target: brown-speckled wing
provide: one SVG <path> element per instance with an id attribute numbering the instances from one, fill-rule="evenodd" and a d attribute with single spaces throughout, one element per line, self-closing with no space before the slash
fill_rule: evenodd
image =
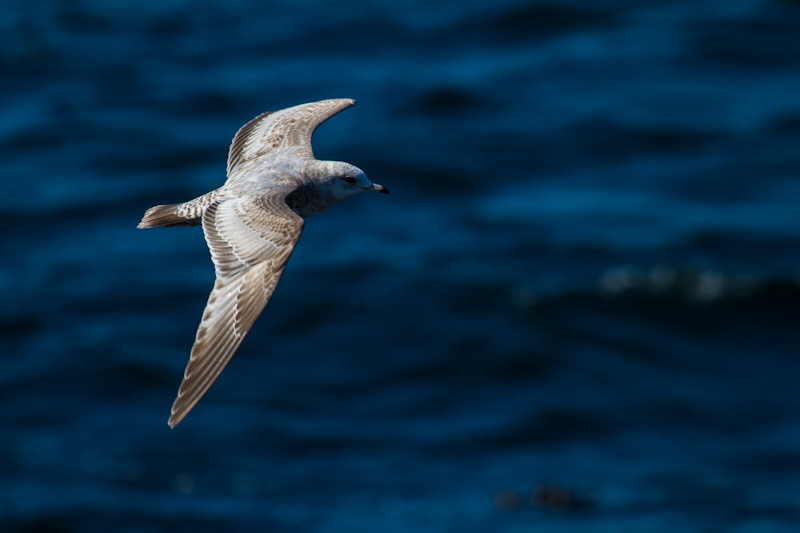
<path id="1" fill-rule="evenodd" d="M 181 421 L 207 391 L 225 368 L 273 293 L 289 258 L 302 232 L 304 221 L 285 204 L 285 192 L 276 191 L 257 195 L 249 195 L 212 204 L 203 216 L 202 225 L 215 267 L 216 280 L 203 315 L 177 397 L 172 407 L 169 424 L 172 428 Z"/>
<path id="2" fill-rule="evenodd" d="M 227 175 L 229 179 L 239 164 L 270 154 L 277 155 L 285 150 L 288 157 L 313 157 L 311 138 L 314 131 L 321 123 L 343 110 L 354 105 L 355 101 L 351 99 L 331 99 L 296 106 L 280 110 L 265 113 L 257 117 L 242 127 L 235 136 L 229 151 Z"/>

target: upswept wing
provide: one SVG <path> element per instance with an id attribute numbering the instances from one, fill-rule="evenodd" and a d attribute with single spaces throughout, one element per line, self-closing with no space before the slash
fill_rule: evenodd
<path id="1" fill-rule="evenodd" d="M 343 110 L 354 105 L 356 100 L 348 99 L 331 99 L 300 105 L 277 111 L 267 112 L 255 118 L 241 128 L 235 136 L 229 151 L 227 174 L 229 180 L 236 167 L 242 163 L 267 155 L 277 156 L 286 150 L 288 157 L 314 157 L 311 145 L 313 131 L 324 121 Z"/>
<path id="2" fill-rule="evenodd" d="M 289 258 L 303 230 L 303 220 L 285 204 L 285 191 L 271 191 L 260 195 L 249 195 L 212 204 L 204 214 L 202 224 L 206 240 L 215 266 L 216 280 L 203 315 L 177 397 L 172 407 L 169 424 L 172 428 L 181 421 L 207 391 L 225 368 L 273 293 Z"/>

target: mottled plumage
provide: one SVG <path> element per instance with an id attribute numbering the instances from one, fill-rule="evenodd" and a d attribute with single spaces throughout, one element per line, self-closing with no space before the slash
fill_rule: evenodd
<path id="1" fill-rule="evenodd" d="M 337 113 L 355 104 L 352 99 L 337 99 L 310 103 L 260 115 L 241 128 L 234 138 L 229 152 L 227 179 L 222 187 L 185 203 L 152 207 L 145 214 L 138 228 L 201 224 L 215 266 L 216 280 L 200 323 L 187 367 L 168 423 L 172 428 L 183 419 L 220 375 L 267 303 L 303 230 L 304 218 L 321 212 L 342 199 L 365 190 L 388 193 L 387 189 L 369 181 L 361 170 L 347 163 L 315 160 L 311 146 L 312 133 L 321 123 Z"/>

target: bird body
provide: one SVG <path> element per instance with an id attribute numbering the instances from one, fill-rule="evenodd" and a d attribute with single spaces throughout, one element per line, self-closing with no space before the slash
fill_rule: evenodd
<path id="1" fill-rule="evenodd" d="M 311 137 L 317 126 L 335 114 L 355 104 L 352 99 L 337 99 L 310 103 L 260 115 L 241 128 L 234 138 L 229 152 L 227 180 L 221 187 L 185 203 L 155 206 L 147 211 L 138 227 L 147 228 L 160 226 L 201 225 L 215 266 L 216 280 L 200 323 L 187 367 L 168 423 L 172 428 L 181 421 L 207 391 L 227 365 L 272 295 L 289 258 L 303 230 L 304 218 L 320 213 L 345 198 L 366 190 L 388 193 L 387 189 L 371 182 L 361 170 L 346 162 L 315 160 L 311 146 Z"/>

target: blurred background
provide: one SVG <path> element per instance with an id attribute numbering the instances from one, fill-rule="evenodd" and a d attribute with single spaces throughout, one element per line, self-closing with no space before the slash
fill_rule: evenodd
<path id="1" fill-rule="evenodd" d="M 433 532 L 618 531 L 788 532 L 800 529 L 800 6 L 798 0 L 544 1 L 379 2 L 127 0 L 5 0 L 0 11 L 0 517 L 3 532 L 144 531 Z M 151 205 L 187 201 L 224 183 L 228 145 L 238 128 L 261 112 L 337 96 L 357 99 L 359 104 L 324 124 L 314 138 L 318 158 L 350 161 L 394 194 L 357 196 L 310 220 L 277 292 L 222 378 L 174 431 L 166 423 L 215 273 L 200 228 L 135 229 Z"/>

